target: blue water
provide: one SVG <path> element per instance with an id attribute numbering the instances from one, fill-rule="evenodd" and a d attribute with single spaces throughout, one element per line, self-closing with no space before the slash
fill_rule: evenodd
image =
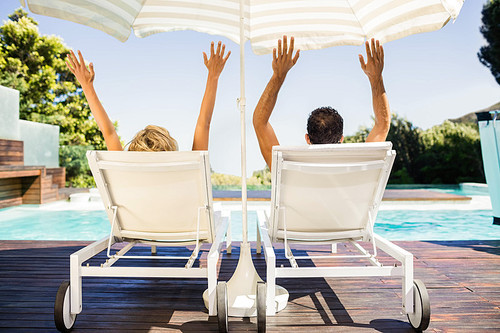
<path id="1" fill-rule="evenodd" d="M 438 211 L 406 210 L 385 210 L 379 212 L 375 226 L 375 232 L 390 240 L 474 240 L 500 239 L 500 226 L 492 224 L 492 210 L 463 210 L 459 211 L 451 210 Z M 64 210 L 58 211 L 41 210 L 38 206 L 27 205 L 4 209 L 0 209 L 0 239 L 9 240 L 95 240 L 105 237 L 109 234 L 110 225 L 105 212 L 101 210 L 91 211 Z M 231 215 L 233 240 L 241 240 L 241 212 L 233 211 Z M 256 212 L 248 211 L 248 220 L 249 240 L 254 241 L 256 237 Z"/>

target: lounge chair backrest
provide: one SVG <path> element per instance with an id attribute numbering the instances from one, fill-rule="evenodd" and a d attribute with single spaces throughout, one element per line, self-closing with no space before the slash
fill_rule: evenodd
<path id="1" fill-rule="evenodd" d="M 395 156 L 391 142 L 369 143 L 314 145 L 295 147 L 273 146 L 271 215 L 269 230 L 272 239 L 282 238 L 285 232 L 288 239 L 305 240 L 312 240 L 361 237 L 367 239 L 371 232 Z"/>
<path id="2" fill-rule="evenodd" d="M 212 198 L 208 152 L 204 151 L 186 152 L 139 152 L 89 151 L 87 155 L 90 166 L 109 218 L 112 223 L 116 209 L 116 227 L 113 231 L 114 235 L 121 238 L 133 238 L 162 241 L 185 241 L 199 239 L 211 242 L 214 236 Z"/>

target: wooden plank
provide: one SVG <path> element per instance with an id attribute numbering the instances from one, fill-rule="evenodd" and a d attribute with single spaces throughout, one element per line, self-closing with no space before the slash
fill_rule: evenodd
<path id="1" fill-rule="evenodd" d="M 58 168 L 47 168 L 46 170 L 46 174 L 52 176 L 52 183 L 58 185 L 59 188 L 63 188 L 65 187 L 66 177 L 65 169 L 64 167 L 60 167 Z"/>
<path id="2" fill-rule="evenodd" d="M 20 161 L 7 161 L 1 162 L 2 164 L 0 165 L 7 166 L 22 166 L 24 162 L 23 160 L 18 160 Z"/>
<path id="3" fill-rule="evenodd" d="M 18 189 L 21 190 L 22 188 L 22 183 L 19 181 L 14 183 L 8 184 L 4 184 L 0 182 L 0 195 L 2 195 L 5 191 L 18 190 Z"/>
<path id="4" fill-rule="evenodd" d="M 0 165 L 15 165 L 22 166 L 24 163 L 24 151 L 23 142 L 19 141 L 0 139 Z"/>
<path id="5" fill-rule="evenodd" d="M 18 157 L 23 157 L 23 152 L 19 150 L 8 150 L 2 151 L 0 148 L 0 156 L 3 157 L 9 156 Z"/>
<path id="6" fill-rule="evenodd" d="M 9 162 L 23 162 L 19 165 L 22 165 L 24 160 L 24 158 L 22 154 L 18 154 L 16 155 L 12 154 L 8 155 L 0 154 L 0 163 Z"/>
<path id="7" fill-rule="evenodd" d="M 22 188 L 20 187 L 11 189 L 7 190 L 3 190 L 1 193 L 0 191 L 0 199 L 17 197 L 21 197 L 22 195 Z"/>
<path id="8" fill-rule="evenodd" d="M 42 175 L 41 174 L 41 170 L 37 169 L 39 170 L 32 170 L 14 171 L 10 171 L 0 172 L 0 179 L 7 178 L 8 178 L 29 177 Z"/>
<path id="9" fill-rule="evenodd" d="M 19 151 L 23 152 L 23 145 L 21 141 L 21 144 L 15 143 L 7 143 L 1 144 L 0 142 L 0 154 L 1 152 L 10 151 Z"/>
<path id="10" fill-rule="evenodd" d="M 6 199 L 1 199 L 0 202 L 0 209 L 23 204 L 22 199 L 21 197 L 16 197 L 12 198 Z"/>
<path id="11" fill-rule="evenodd" d="M 0 165 L 0 172 L 9 171 L 16 171 L 35 170 L 41 170 L 45 167 L 41 166 L 10 166 Z"/>
<path id="12" fill-rule="evenodd" d="M 0 139 L 0 145 L 23 145 L 23 141 L 18 140 L 6 139 Z"/>
<path id="13" fill-rule="evenodd" d="M 23 184 L 23 203 L 26 204 L 40 204 L 42 199 L 41 194 L 41 180 L 42 176 L 40 176 L 33 179 L 24 179 Z"/>
<path id="14" fill-rule="evenodd" d="M 18 178 L 6 178 L 4 179 L 0 179 L 0 186 L 6 186 L 14 184 L 20 184 L 21 182 L 22 181 Z"/>

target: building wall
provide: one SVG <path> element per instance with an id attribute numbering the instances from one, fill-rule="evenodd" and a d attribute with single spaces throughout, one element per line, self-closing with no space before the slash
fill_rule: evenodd
<path id="1" fill-rule="evenodd" d="M 15 90 L 0 85 L 0 138 L 4 139 L 19 140 L 24 142 L 24 165 L 31 166 L 29 165 L 44 166 L 51 168 L 59 166 L 59 126 L 50 125 L 22 120 L 19 119 L 19 92 Z"/>
<path id="2" fill-rule="evenodd" d="M 19 128 L 18 124 L 19 116 L 19 91 L 9 88 L 0 85 L 0 138 L 7 139 L 15 140 L 19 140 Z"/>
<path id="3" fill-rule="evenodd" d="M 44 166 L 51 168 L 55 168 L 59 166 L 59 126 L 44 124 L 22 120 L 19 120 L 19 131 L 21 140 L 24 142 L 24 165 L 31 166 L 29 165 Z"/>

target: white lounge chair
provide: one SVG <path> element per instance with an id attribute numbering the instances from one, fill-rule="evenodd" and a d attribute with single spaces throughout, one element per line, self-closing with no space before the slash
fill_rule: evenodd
<path id="1" fill-rule="evenodd" d="M 271 209 L 269 219 L 265 211 L 258 212 L 259 225 L 257 250 L 260 251 L 262 237 L 267 267 L 267 286 L 261 283 L 257 288 L 257 306 L 259 330 L 265 330 L 265 316 L 276 314 L 275 291 L 275 278 L 336 277 L 363 277 L 386 276 L 402 278 L 402 294 L 403 310 L 407 315 L 412 326 L 418 329 L 426 329 L 429 323 L 430 313 L 430 305 L 425 287 L 421 281 L 413 280 L 413 255 L 373 232 L 373 227 L 394 160 L 395 153 L 390 142 L 372 143 L 321 145 L 312 145 L 305 147 L 287 147 L 277 146 L 273 148 Z M 342 267 L 338 265 L 331 267 L 299 267 L 297 261 L 301 259 L 331 259 L 336 257 L 346 261 L 346 257 L 365 258 L 370 265 L 366 265 Z M 310 244 L 331 244 L 333 255 L 295 257 L 290 247 L 291 243 Z M 284 242 L 285 255 L 291 267 L 276 267 L 276 258 L 272 242 Z M 336 255 L 336 243 L 351 242 L 360 253 L 355 256 L 344 256 Z M 377 247 L 398 261 L 401 265 L 384 267 L 377 259 Z M 366 241 L 371 243 L 370 250 L 364 249 L 357 241 Z"/>
<path id="2" fill-rule="evenodd" d="M 208 290 L 209 315 L 216 314 L 216 268 L 222 244 L 228 225 L 228 216 L 213 210 L 208 152 L 124 152 L 88 151 L 87 157 L 109 219 L 111 223 L 110 237 L 97 241 L 70 255 L 70 281 L 63 282 L 58 291 L 55 304 L 55 317 L 56 327 L 62 331 L 68 331 L 73 327 L 77 314 L 82 311 L 82 277 L 132 277 L 163 278 L 167 277 L 184 278 L 208 278 Z M 177 259 L 187 261 L 184 267 L 153 267 L 118 267 L 113 265 L 120 259 L 126 258 L 150 260 Z M 156 246 L 182 246 L 195 244 L 194 250 L 190 256 L 186 257 L 161 256 L 156 254 Z M 198 256 L 201 243 L 212 243 L 207 260 L 207 267 L 191 268 Z M 138 242 L 151 245 L 151 255 L 126 255 Z M 107 248 L 108 259 L 99 266 L 90 266 L 82 264 Z M 113 244 L 122 242 L 127 244 L 117 251 L 111 249 Z"/>

